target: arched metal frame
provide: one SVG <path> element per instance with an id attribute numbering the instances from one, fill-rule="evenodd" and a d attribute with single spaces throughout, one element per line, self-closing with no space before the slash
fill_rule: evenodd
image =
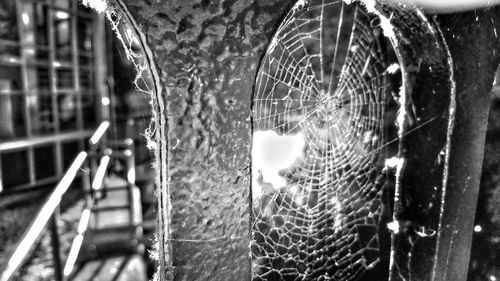
<path id="1" fill-rule="evenodd" d="M 485 125 L 484 120 L 488 110 L 488 86 L 483 86 L 493 78 L 489 77 L 481 85 L 480 99 L 474 101 L 467 97 L 466 85 L 460 81 L 455 88 L 453 77 L 460 79 L 470 72 L 463 68 L 470 63 L 452 62 L 452 58 L 456 59 L 467 48 L 463 39 L 452 39 L 453 32 L 459 31 L 468 38 L 477 38 L 467 27 L 456 27 L 460 23 L 452 16 L 444 16 L 431 20 L 418 11 L 411 14 L 403 9 L 378 5 L 377 9 L 397 25 L 404 26 L 396 31 L 396 35 L 410 41 L 401 41 L 401 49 L 406 55 L 407 71 L 417 75 L 408 79 L 412 84 L 413 89 L 408 89 L 412 99 L 407 105 L 411 108 L 412 104 L 419 110 L 431 104 L 425 95 L 415 96 L 420 93 L 424 94 L 427 80 L 421 76 L 423 71 L 432 76 L 436 69 L 432 69 L 432 61 L 427 61 L 427 69 L 421 68 L 423 62 L 414 55 L 419 50 L 413 46 L 425 47 L 418 43 L 425 43 L 425 32 L 415 38 L 413 32 L 420 29 L 422 25 L 408 25 L 407 19 L 412 18 L 414 23 L 423 24 L 438 41 L 437 47 L 443 64 L 450 66 L 444 73 L 440 73 L 442 83 L 435 86 L 447 89 L 449 94 L 435 100 L 447 109 L 435 122 L 430 120 L 436 116 L 424 111 L 420 122 L 407 127 L 407 134 L 402 140 L 402 145 L 407 148 L 401 156 L 410 158 L 406 161 L 406 169 L 402 170 L 401 179 L 402 193 L 407 192 L 416 195 L 418 200 L 407 206 L 419 207 L 414 203 L 423 201 L 427 194 L 418 195 L 419 191 L 433 189 L 437 182 L 440 187 L 439 197 L 432 198 L 439 204 L 425 210 L 428 214 L 438 212 L 438 220 L 425 222 L 425 216 L 418 218 L 423 223 L 437 224 L 437 228 L 418 224 L 417 232 L 410 235 L 404 232 L 394 235 L 393 247 L 402 246 L 403 252 L 399 254 L 403 260 L 410 253 L 417 253 L 416 249 L 421 247 L 423 255 L 415 257 L 425 263 L 426 268 L 434 268 L 431 272 L 431 280 L 455 280 L 459 277 L 465 280 L 468 257 L 460 258 L 470 251 L 470 237 L 475 209 L 471 204 L 477 199 L 478 182 L 484 144 Z M 168 151 L 167 122 L 163 100 L 160 79 L 155 66 L 152 52 L 147 46 L 145 37 L 121 0 L 111 3 L 108 8 L 125 19 L 140 39 L 141 46 L 146 55 L 155 86 L 153 95 L 156 127 L 154 138 L 157 144 L 155 148 L 157 177 L 159 217 L 160 280 L 166 280 L 170 265 L 165 263 L 169 260 L 169 208 Z M 408 167 L 434 163 L 435 156 L 441 157 L 444 161 L 435 166 L 438 171 L 423 182 Z M 414 153 L 428 150 L 419 140 L 426 137 L 434 138 L 436 126 L 441 130 L 439 141 L 433 145 L 437 153 L 427 153 L 432 156 L 416 159 Z M 420 234 L 422 239 L 437 239 L 437 249 L 434 243 L 421 243 L 410 245 L 411 237 Z M 405 209 L 398 206 L 395 212 L 396 219 L 403 220 L 416 214 L 405 213 Z M 466 161 L 475 161 L 470 168 L 460 166 Z M 452 43 L 460 46 L 448 49 L 445 42 Z M 439 25 L 448 28 L 443 33 L 435 28 Z M 469 112 L 465 110 L 468 105 L 476 108 L 475 112 Z M 480 15 L 482 22 L 487 21 L 487 12 Z M 394 271 L 393 280 L 404 279 Z M 428 121 L 434 125 L 417 127 Z M 467 209 L 467 214 L 459 211 L 464 205 Z M 459 71 L 454 76 L 451 65 Z M 460 241 L 459 249 L 455 251 L 456 241 Z M 436 249 L 435 254 L 429 254 L 428 249 Z M 432 265 L 424 262 L 431 256 Z M 468 197 L 467 202 L 461 202 L 463 196 Z M 474 118 L 471 122 L 467 124 L 467 118 Z M 475 144 L 476 146 L 468 149 L 467 145 Z M 425 52 L 420 54 L 425 62 Z M 498 63 L 498 54 L 493 60 Z M 470 19 L 469 14 L 461 16 Z M 488 46 L 484 49 L 491 50 L 492 46 Z M 484 56 L 478 55 L 484 61 Z M 458 128 L 452 125 L 459 124 Z"/>

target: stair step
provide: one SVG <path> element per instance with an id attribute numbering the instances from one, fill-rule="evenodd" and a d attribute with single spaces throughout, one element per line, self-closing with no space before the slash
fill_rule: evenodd
<path id="1" fill-rule="evenodd" d="M 111 205 L 99 206 L 95 206 L 92 208 L 92 212 L 96 212 L 109 211 L 126 209 L 130 209 L 130 205 L 126 204 L 123 204 L 119 205 Z"/>
<path id="2" fill-rule="evenodd" d="M 69 280 L 74 281 L 109 281 L 113 280 L 120 281 L 147 281 L 147 272 L 146 265 L 143 258 L 137 254 L 133 255 L 126 255 L 102 258 L 97 260 L 88 261 L 83 263 L 78 266 L 72 276 Z"/>
<path id="3" fill-rule="evenodd" d="M 113 210 L 104 210 L 95 213 L 91 216 L 91 220 L 89 226 L 94 229 L 101 229 L 113 227 L 124 226 L 129 225 L 131 222 L 130 212 L 122 209 L 117 209 Z"/>
<path id="4" fill-rule="evenodd" d="M 120 189 L 114 189 L 116 190 L 112 190 L 112 192 L 104 192 L 106 196 L 102 198 L 97 201 L 97 205 L 111 205 L 115 204 L 115 202 L 123 203 L 124 202 L 129 202 L 130 198 L 129 195 L 129 191 L 126 189 L 118 190 Z"/>
<path id="5" fill-rule="evenodd" d="M 94 229 L 96 228 L 90 228 L 90 230 L 94 233 L 109 233 L 122 232 L 120 233 L 127 232 L 131 232 L 135 231 L 136 228 L 142 226 L 140 225 L 136 225 L 126 224 L 128 225 L 110 226 L 109 227 Z"/>
<path id="6" fill-rule="evenodd" d="M 103 188 L 104 191 L 105 189 L 105 192 L 115 192 L 124 190 L 128 190 L 129 189 L 129 185 L 127 184 L 123 184 L 125 185 L 118 185 L 110 187 L 105 185 Z"/>

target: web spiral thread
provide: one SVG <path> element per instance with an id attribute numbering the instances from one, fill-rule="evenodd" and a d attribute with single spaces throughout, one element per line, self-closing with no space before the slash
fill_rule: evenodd
<path id="1" fill-rule="evenodd" d="M 272 131 L 279 137 L 299 138 L 298 152 L 292 163 L 280 168 L 277 174 L 281 181 L 271 181 L 265 162 L 253 160 L 253 225 L 252 256 L 253 280 L 354 280 L 380 261 L 378 230 L 381 207 L 380 192 L 386 180 L 381 168 L 382 153 L 386 137 L 384 131 L 387 85 L 385 54 L 376 17 L 370 15 L 357 3 L 347 4 L 342 1 L 298 1 L 287 15 L 277 31 L 262 61 L 256 80 L 253 102 L 254 149 L 274 153 L 259 147 L 269 145 L 265 142 L 255 143 L 256 134 Z"/>

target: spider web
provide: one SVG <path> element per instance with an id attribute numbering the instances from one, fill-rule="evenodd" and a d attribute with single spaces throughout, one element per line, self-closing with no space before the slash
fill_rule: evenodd
<path id="1" fill-rule="evenodd" d="M 375 266 L 380 261 L 379 242 L 377 231 L 381 209 L 380 193 L 386 179 L 382 169 L 382 149 L 386 140 L 384 129 L 386 102 L 386 65 L 376 18 L 368 14 L 358 3 L 346 4 L 342 1 L 298 1 L 287 15 L 277 31 L 262 61 L 257 75 L 253 100 L 253 134 L 252 165 L 253 221 L 252 260 L 253 280 L 355 280 L 365 271 Z"/>

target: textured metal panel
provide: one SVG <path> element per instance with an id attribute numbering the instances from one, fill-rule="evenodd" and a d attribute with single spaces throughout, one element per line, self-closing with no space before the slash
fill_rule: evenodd
<path id="1" fill-rule="evenodd" d="M 261 56 L 279 19 L 287 6 L 288 1 L 167 1 L 149 4 L 144 1 L 125 1 L 129 10 L 146 35 L 157 66 L 160 70 L 162 84 L 165 89 L 166 113 L 168 119 L 170 195 L 171 207 L 170 239 L 174 280 L 250 280 L 249 235 L 250 214 L 249 205 L 250 175 L 250 102 L 254 77 Z"/>

